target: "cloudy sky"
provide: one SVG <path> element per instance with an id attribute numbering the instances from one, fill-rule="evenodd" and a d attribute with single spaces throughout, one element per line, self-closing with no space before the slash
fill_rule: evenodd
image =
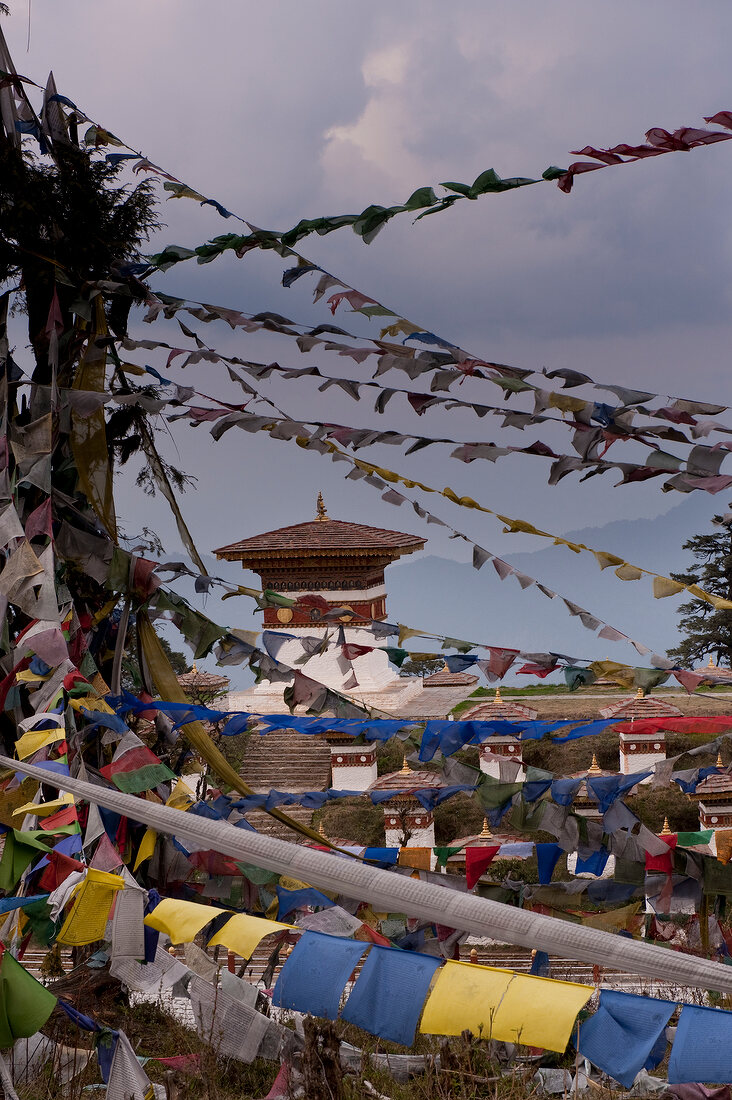
<path id="1" fill-rule="evenodd" d="M 303 217 L 359 211 L 366 204 L 402 202 L 416 187 L 449 179 L 469 182 L 489 166 L 503 176 L 538 176 L 549 164 L 567 165 L 572 148 L 640 142 L 650 126 L 702 125 L 702 117 L 732 107 L 728 46 L 732 9 L 721 0 L 693 8 L 676 0 L 497 3 L 493 0 L 354 2 L 278 0 L 265 4 L 178 0 L 64 0 L 33 0 L 28 51 L 28 4 L 11 0 L 12 15 L 2 23 L 18 70 L 42 83 L 52 67 L 59 90 L 94 118 L 182 180 L 260 226 L 285 230 Z M 304 254 L 399 313 L 484 357 L 529 368 L 573 367 L 595 377 L 675 395 L 732 404 L 727 381 L 731 339 L 732 240 L 728 198 L 732 145 L 723 144 L 579 177 L 569 197 L 549 183 L 479 200 L 412 224 L 408 215 L 392 221 L 369 247 L 348 230 L 301 243 Z M 344 481 L 341 468 L 287 444 L 232 431 L 215 445 L 205 431 L 177 425 L 160 446 L 199 481 L 182 502 L 201 552 L 260 531 L 311 518 L 318 489 L 323 490 L 332 516 L 429 534 L 431 553 L 464 562 L 469 552 L 405 510 L 391 508 L 368 486 Z M 448 459 L 449 449 L 435 447 L 406 459 L 395 448 L 374 452 L 373 459 L 559 532 L 595 527 L 614 521 L 656 517 L 683 503 L 678 493 L 662 494 L 659 482 L 613 489 L 613 476 L 546 486 L 547 463 L 524 456 L 466 466 Z M 285 291 L 277 258 L 252 254 L 203 266 L 185 264 L 150 281 L 162 291 L 254 312 L 269 308 L 303 323 L 328 320 L 324 301 L 315 307 L 307 278 Z M 467 439 L 499 439 L 496 423 L 442 410 L 418 417 L 406 406 L 393 406 L 386 417 L 304 381 L 267 390 L 292 415 Z M 191 246 L 236 227 L 190 201 L 168 201 L 153 249 L 172 242 Z M 203 337 L 224 352 L 295 366 L 318 361 L 272 336 L 236 335 L 207 325 Z M 119 482 L 119 506 L 130 534 L 149 523 L 159 531 L 170 554 L 179 557 L 179 541 L 161 502 L 141 499 L 128 476 Z M 444 499 L 433 510 L 500 555 L 533 550 L 537 544 L 502 535 L 497 521 L 457 510 Z M 525 594 L 515 597 L 516 626 L 531 622 L 537 648 L 557 648 L 557 619 Z M 219 366 L 208 365 L 180 379 L 230 399 L 233 393 Z M 511 645 L 511 623 L 486 624 L 487 641 Z M 145 326 L 135 321 L 136 334 L 176 341 L 173 326 Z M 229 625 L 252 626 L 249 607 L 228 605 Z M 612 599 L 604 585 L 592 610 L 612 620 Z M 373 334 L 362 318 L 339 313 L 337 323 Z M 579 570 L 596 568 L 567 560 L 567 595 Z M 485 569 L 479 576 L 488 598 L 497 579 Z M 477 383 L 464 394 L 493 401 Z M 727 505 L 708 497 L 705 517 Z M 473 596 L 456 586 L 455 609 Z M 632 527 L 628 528 L 627 558 L 634 560 Z M 654 566 L 645 541 L 640 565 Z M 693 533 L 679 519 L 678 542 Z M 368 364 L 349 373 L 367 378 Z"/>

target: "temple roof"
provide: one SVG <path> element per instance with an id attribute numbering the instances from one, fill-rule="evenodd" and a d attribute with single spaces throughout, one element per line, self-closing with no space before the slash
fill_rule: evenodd
<path id="1" fill-rule="evenodd" d="M 441 774 L 425 770 L 412 770 L 405 759 L 403 766 L 400 770 L 380 776 L 368 789 L 373 791 L 394 790 L 400 790 L 407 791 L 416 789 L 440 787 L 446 786 Z"/>
<path id="2" fill-rule="evenodd" d="M 537 718 L 538 712 L 526 706 L 516 703 L 511 700 L 505 700 L 501 697 L 500 689 L 496 689 L 495 697 L 491 700 L 482 702 L 468 711 L 461 713 L 460 718 L 465 721 L 472 720 L 509 720 L 516 719 L 533 720 Z"/>
<path id="3" fill-rule="evenodd" d="M 711 683 L 728 683 L 732 682 L 732 669 L 726 668 L 716 665 L 710 656 L 708 665 L 694 670 L 694 671 L 703 674 Z"/>
<path id="4" fill-rule="evenodd" d="M 672 703 L 652 696 L 643 696 L 639 688 L 639 692 L 636 696 L 627 697 L 600 710 L 599 713 L 602 718 L 615 718 L 624 720 L 634 718 L 651 718 L 674 717 L 682 715 L 682 711 Z"/>
<path id="5" fill-rule="evenodd" d="M 230 560 L 259 560 L 269 555 L 295 558 L 347 553 L 352 554 L 387 556 L 393 558 L 421 549 L 427 540 L 415 535 L 329 518 L 320 495 L 318 501 L 318 514 L 314 520 L 277 529 L 253 536 L 214 550 L 214 555 Z"/>
<path id="6" fill-rule="evenodd" d="M 478 682 L 479 677 L 473 674 L 466 672 L 452 672 L 445 666 L 444 668 L 435 673 L 423 678 L 422 682 L 423 688 L 448 687 L 454 687 L 471 686 Z"/>
<path id="7" fill-rule="evenodd" d="M 177 675 L 176 679 L 184 691 L 196 693 L 221 692 L 228 688 L 230 681 L 227 677 L 198 670 L 195 662 L 188 672 Z"/>
<path id="8" fill-rule="evenodd" d="M 698 784 L 692 797 L 702 799 L 719 799 L 723 796 L 727 796 L 727 802 L 732 792 L 732 776 L 728 771 L 709 774 L 702 782 Z M 723 762 L 719 753 L 716 763 L 716 767 L 723 767 Z"/>

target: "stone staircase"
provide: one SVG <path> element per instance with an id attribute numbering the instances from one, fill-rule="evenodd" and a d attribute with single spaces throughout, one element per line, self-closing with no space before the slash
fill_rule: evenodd
<path id="1" fill-rule="evenodd" d="M 240 769 L 243 779 L 257 792 L 267 792 L 272 789 L 287 792 L 318 791 L 329 787 L 331 779 L 330 748 L 326 742 L 294 731 L 281 730 L 262 735 L 252 734 Z M 259 832 L 282 839 L 298 841 L 299 835 L 264 811 L 256 810 L 246 814 L 247 819 Z M 294 805 L 281 807 L 282 811 L 302 824 L 311 825 L 313 810 Z"/>
<path id="2" fill-rule="evenodd" d="M 309 843 L 308 838 L 278 820 L 263 810 L 251 811 L 245 815 L 246 819 L 259 833 L 294 843 Z M 311 826 L 314 810 L 298 806 L 280 807 L 282 812 L 301 824 Z"/>
<path id="3" fill-rule="evenodd" d="M 292 729 L 276 729 L 262 737 L 258 734 L 252 734 L 241 767 L 241 778 L 255 791 L 322 791 L 330 786 L 330 748 L 326 741 L 303 734 L 298 734 Z"/>
<path id="4" fill-rule="evenodd" d="M 245 782 L 257 792 L 267 792 L 272 789 L 288 792 L 317 791 L 330 787 L 330 748 L 327 743 L 314 737 L 287 730 L 277 730 L 261 736 L 255 733 L 251 735 L 241 766 L 241 775 Z"/>

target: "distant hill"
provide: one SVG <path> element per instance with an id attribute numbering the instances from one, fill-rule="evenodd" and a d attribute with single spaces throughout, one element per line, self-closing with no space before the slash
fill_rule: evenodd
<path id="1" fill-rule="evenodd" d="M 548 600 L 534 586 L 523 592 L 514 578 L 501 582 L 490 562 L 477 572 L 470 565 L 427 554 L 407 559 L 388 569 L 388 618 L 470 640 L 525 649 L 559 651 L 578 657 L 618 659 L 633 664 L 647 663 L 631 647 L 597 638 L 569 614 L 559 599 Z M 650 580 L 620 582 L 609 569 L 602 572 L 593 557 L 545 544 L 534 552 L 511 553 L 511 537 L 499 536 L 491 541 L 490 548 L 520 569 L 633 638 L 662 653 L 677 641 L 677 611 L 681 597 L 654 600 Z M 696 492 L 660 517 L 646 520 L 614 521 L 605 525 L 568 532 L 566 538 L 621 555 L 633 563 L 665 574 L 685 568 L 690 558 L 680 547 L 693 534 L 710 529 L 710 517 L 728 506 Z M 519 677 L 516 682 L 536 682 L 533 678 Z"/>

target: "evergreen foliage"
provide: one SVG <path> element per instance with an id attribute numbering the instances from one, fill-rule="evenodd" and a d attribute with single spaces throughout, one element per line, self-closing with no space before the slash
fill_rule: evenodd
<path id="1" fill-rule="evenodd" d="M 679 628 L 684 637 L 678 646 L 668 650 L 668 656 L 687 667 L 702 663 L 707 655 L 713 655 L 717 664 L 732 668 L 732 610 L 717 610 L 704 600 L 695 597 L 679 606 Z M 686 573 L 671 573 L 673 579 L 686 585 L 697 585 L 713 595 L 732 600 L 732 516 L 715 516 L 712 521 L 719 529 L 714 533 L 695 535 L 683 544 L 683 549 L 691 553 L 694 563 Z"/>

